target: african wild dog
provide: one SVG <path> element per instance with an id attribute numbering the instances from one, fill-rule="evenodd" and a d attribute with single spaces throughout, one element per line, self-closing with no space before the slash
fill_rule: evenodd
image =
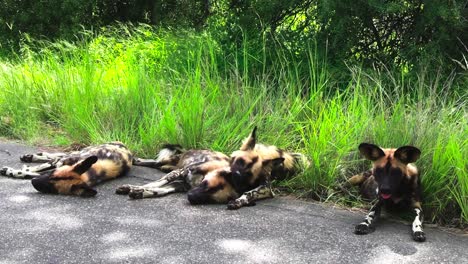
<path id="1" fill-rule="evenodd" d="M 16 178 L 32 179 L 31 182 L 34 188 L 40 192 L 45 193 L 76 195 L 84 197 L 96 196 L 96 191 L 92 187 L 100 182 L 113 179 L 122 175 L 126 174 L 132 165 L 132 154 L 125 145 L 119 142 L 112 142 L 96 146 L 91 146 L 69 154 L 61 153 L 40 153 L 24 155 L 20 157 L 21 161 L 26 162 L 46 162 L 40 165 L 32 167 L 25 166 L 20 170 L 5 167 L 1 169 L 0 174 Z"/>
<path id="2" fill-rule="evenodd" d="M 412 146 L 404 146 L 397 149 L 383 149 L 375 145 L 366 143 L 359 144 L 359 152 L 367 159 L 373 161 L 373 168 L 361 174 L 356 175 L 349 179 L 349 182 L 354 185 L 360 185 L 361 192 L 365 198 L 372 198 L 377 196 L 377 202 L 372 207 L 363 221 L 355 227 L 355 234 L 368 234 L 374 230 L 375 223 L 380 215 L 382 206 L 391 207 L 399 205 L 409 205 L 414 209 L 415 217 L 412 226 L 412 236 L 415 241 L 422 242 L 426 239 L 422 228 L 423 216 L 421 205 L 421 189 L 420 178 L 416 166 L 410 163 L 417 161 L 421 154 L 420 150 Z"/>
<path id="3" fill-rule="evenodd" d="M 222 153 L 208 150 L 185 150 L 179 145 L 166 144 L 158 154 L 156 160 L 146 159 L 134 159 L 134 165 L 156 168 L 169 173 L 158 180 L 141 186 L 135 185 L 122 185 L 116 189 L 116 194 L 128 194 L 130 198 L 137 199 L 165 196 L 170 193 L 179 192 L 188 192 L 188 198 L 191 204 L 213 203 L 211 202 L 224 203 L 239 196 L 236 189 L 233 187 L 231 174 L 229 170 L 229 158 Z"/>
<path id="4" fill-rule="evenodd" d="M 159 180 L 141 186 L 129 185 L 120 186 L 116 191 L 117 194 L 128 194 L 130 198 L 137 199 L 157 197 L 176 192 L 187 192 L 188 199 L 191 204 L 222 203 L 229 202 L 228 209 L 237 209 L 245 205 L 253 205 L 254 200 L 265 198 L 274 196 L 269 188 L 258 188 L 260 183 L 270 179 L 273 168 L 282 168 L 285 157 L 278 157 L 258 159 L 261 163 L 243 168 L 242 172 L 234 166 L 236 173 L 232 172 L 231 159 L 222 153 L 208 150 L 185 150 L 179 145 L 165 145 L 155 160 L 147 159 L 134 159 L 134 165 L 151 167 L 170 172 Z M 245 159 L 254 155 L 245 146 Z M 254 131 L 252 139 L 256 140 Z M 242 156 L 241 152 L 236 155 Z"/>
<path id="5" fill-rule="evenodd" d="M 256 126 L 251 133 L 244 141 L 239 151 L 234 151 L 231 155 L 231 170 L 233 174 L 234 183 L 238 189 L 251 191 L 244 191 L 242 196 L 228 203 L 228 209 L 237 209 L 246 205 L 253 205 L 255 200 L 274 197 L 274 194 L 271 188 L 271 180 L 281 180 L 289 176 L 294 174 L 299 170 L 309 165 L 308 161 L 303 154 L 286 152 L 274 146 L 261 144 L 257 143 L 256 134 Z"/>

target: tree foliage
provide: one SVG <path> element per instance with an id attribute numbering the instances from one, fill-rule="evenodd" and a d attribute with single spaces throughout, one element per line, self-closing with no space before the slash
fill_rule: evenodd
<path id="1" fill-rule="evenodd" d="M 33 37 L 62 38 L 70 38 L 82 28 L 97 28 L 117 22 L 145 23 L 161 27 L 176 27 L 200 29 L 207 28 L 217 34 L 226 47 L 230 45 L 243 45 L 246 37 L 252 43 L 274 43 L 271 47 L 280 45 L 301 57 L 309 41 L 314 40 L 326 52 L 329 59 L 338 62 L 346 61 L 399 63 L 414 62 L 422 56 L 460 60 L 467 51 L 468 35 L 468 2 L 464 0 L 331 0 L 210 0 L 68 0 L 62 1 L 0 0 L 0 42 L 3 48 L 17 44 L 25 32 Z"/>

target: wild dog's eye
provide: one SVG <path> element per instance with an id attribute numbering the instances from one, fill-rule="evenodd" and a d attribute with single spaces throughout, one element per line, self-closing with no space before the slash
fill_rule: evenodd
<path id="1" fill-rule="evenodd" d="M 374 177 L 378 178 L 382 177 L 384 173 L 384 169 L 382 168 L 378 168 L 374 169 Z"/>
<path id="2" fill-rule="evenodd" d="M 218 192 L 216 191 L 224 189 L 224 185 L 222 184 L 220 184 L 216 186 L 208 189 L 207 192 L 208 193 L 212 194 L 213 193 Z"/>
<path id="3" fill-rule="evenodd" d="M 390 171 L 390 175 L 393 177 L 400 177 L 404 174 L 403 173 L 400 169 L 391 169 Z"/>
<path id="4" fill-rule="evenodd" d="M 240 166 L 245 166 L 245 161 L 242 159 L 238 159 L 235 163 Z"/>
<path id="5" fill-rule="evenodd" d="M 202 183 L 200 183 L 199 187 L 204 188 L 202 189 L 207 189 L 208 187 L 208 182 L 206 181 L 202 181 Z"/>
<path id="6" fill-rule="evenodd" d="M 246 167 L 248 169 L 252 168 L 253 165 L 258 161 L 258 157 L 254 157 L 254 159 L 253 157 L 251 163 L 247 164 Z"/>

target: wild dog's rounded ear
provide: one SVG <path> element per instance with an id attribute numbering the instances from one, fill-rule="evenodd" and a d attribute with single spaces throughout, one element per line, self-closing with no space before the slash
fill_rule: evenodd
<path id="1" fill-rule="evenodd" d="M 91 156 L 80 162 L 74 166 L 73 171 L 79 174 L 82 174 L 88 170 L 93 164 L 97 162 L 98 158 L 97 156 Z"/>
<path id="2" fill-rule="evenodd" d="M 84 183 L 80 183 L 82 184 L 76 184 L 72 186 L 70 190 L 71 194 L 77 195 L 83 197 L 92 197 L 96 195 L 97 193 L 97 191 L 93 189 L 86 184 Z"/>
<path id="3" fill-rule="evenodd" d="M 271 166 L 271 168 L 274 168 L 279 166 L 282 165 L 285 159 L 282 157 L 278 157 L 280 158 L 269 159 L 263 160 L 262 164 L 264 167 L 269 166 Z"/>
<path id="4" fill-rule="evenodd" d="M 254 127 L 253 131 L 251 133 L 248 138 L 245 139 L 240 149 L 240 150 L 245 151 L 249 150 L 253 150 L 256 144 L 256 133 L 257 127 Z"/>
<path id="5" fill-rule="evenodd" d="M 404 146 L 397 149 L 394 154 L 394 157 L 403 163 L 406 164 L 414 162 L 418 160 L 421 154 L 421 152 L 418 148 L 411 146 Z"/>
<path id="6" fill-rule="evenodd" d="M 80 195 L 82 197 L 94 197 L 97 193 L 97 191 L 91 188 L 86 188 L 88 189 L 83 189 L 83 190 Z"/>
<path id="7" fill-rule="evenodd" d="M 221 170 L 218 172 L 220 176 L 225 178 L 226 179 L 231 178 L 233 174 L 230 170 Z"/>
<path id="8" fill-rule="evenodd" d="M 366 143 L 361 143 L 358 148 L 359 148 L 360 153 L 367 159 L 373 161 L 375 161 L 380 158 L 384 156 L 385 156 L 385 154 L 383 150 L 379 147 L 377 145 Z"/>

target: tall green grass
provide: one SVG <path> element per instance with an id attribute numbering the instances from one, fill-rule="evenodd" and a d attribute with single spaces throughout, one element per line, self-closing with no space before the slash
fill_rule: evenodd
<path id="1" fill-rule="evenodd" d="M 283 183 L 294 190 L 305 191 L 322 200 L 354 199 L 334 191 L 335 187 L 361 169 L 370 165 L 355 155 L 358 144 L 364 141 L 378 144 L 385 147 L 396 147 L 409 144 L 417 146 L 422 150 L 422 157 L 417 163 L 421 171 L 424 188 L 424 206 L 431 221 L 468 223 L 468 182 L 466 157 L 468 153 L 467 75 L 446 76 L 431 69 L 408 73 L 406 69 L 397 70 L 381 67 L 373 71 L 351 66 L 337 81 L 333 68 L 317 55 L 314 45 L 310 45 L 308 58 L 298 61 L 284 49 L 279 49 L 273 54 L 266 52 L 249 52 L 248 44 L 237 51 L 227 52 L 207 33 L 172 33 L 156 31 L 147 26 L 131 27 L 120 26 L 97 34 L 85 31 L 75 43 L 63 41 L 25 43 L 18 59 L 0 61 L 0 135 L 27 140 L 34 143 L 68 144 L 75 142 L 90 144 L 114 140 L 122 140 L 140 156 L 153 156 L 163 142 L 175 142 L 191 148 L 208 148 L 229 152 L 239 147 L 241 141 L 255 125 L 259 127 L 258 140 L 293 151 L 302 152 L 308 156 L 312 165 L 307 171 Z M 273 66 L 265 67 L 266 58 L 274 57 Z"/>

